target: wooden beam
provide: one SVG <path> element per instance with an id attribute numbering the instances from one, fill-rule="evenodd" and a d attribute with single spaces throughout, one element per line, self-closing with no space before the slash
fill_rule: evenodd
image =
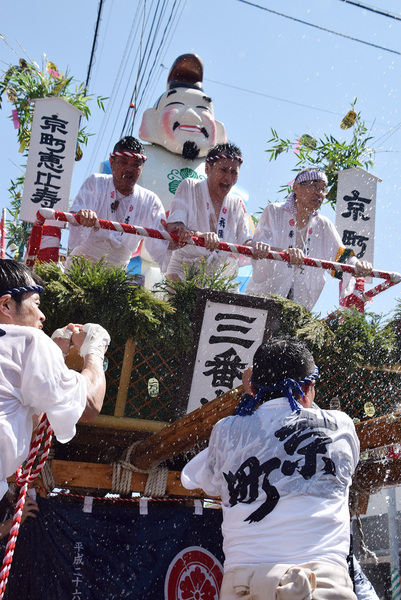
<path id="1" fill-rule="evenodd" d="M 385 487 L 389 487 L 401 484 L 401 459 L 394 459 L 385 462 L 371 461 L 363 461 L 359 463 L 354 478 L 354 486 L 357 491 L 375 493 Z"/>
<path id="2" fill-rule="evenodd" d="M 123 361 L 119 384 L 115 406 L 114 416 L 118 417 L 122 417 L 124 416 L 128 393 L 131 380 L 132 369 L 136 345 L 134 338 L 129 338 L 126 343 L 125 346 Z"/>
<path id="3" fill-rule="evenodd" d="M 149 437 L 138 445 L 133 454 L 131 461 L 136 467 L 146 470 L 152 468 L 164 460 L 194 448 L 196 444 L 208 440 L 213 426 L 219 419 L 233 414 L 235 408 L 239 401 L 243 388 L 239 386 L 169 425 L 165 426 L 160 432 Z M 362 451 L 396 443 L 401 443 L 401 411 L 356 424 L 356 431 L 360 441 Z"/>
<path id="4" fill-rule="evenodd" d="M 401 372 L 401 363 L 396 363 L 398 364 L 395 364 L 390 367 L 385 366 L 377 367 L 369 365 L 364 365 L 363 368 L 367 370 L 376 371 L 387 372 L 391 373 L 400 374 Z"/>
<path id="5" fill-rule="evenodd" d="M 112 481 L 112 466 L 104 464 L 85 463 L 66 461 L 53 460 L 50 464 L 56 487 L 78 490 L 81 488 L 91 489 L 95 496 L 97 491 L 99 493 L 110 492 Z M 199 492 L 186 490 L 181 484 L 180 477 L 180 471 L 169 471 L 166 491 L 166 495 L 173 496 L 186 496 L 195 497 L 199 496 Z M 148 474 L 132 473 L 131 492 L 143 493 L 144 492 Z"/>
<path id="6" fill-rule="evenodd" d="M 396 412 L 374 419 L 355 424 L 355 426 L 358 437 L 360 441 L 361 451 L 363 451 L 398 443 L 401 443 L 401 412 Z"/>
<path id="7" fill-rule="evenodd" d="M 208 440 L 212 429 L 216 422 L 222 418 L 233 414 L 243 391 L 243 385 L 229 391 L 205 405 L 163 428 L 160 432 L 151 436 L 139 444 L 132 453 L 131 461 L 138 469 L 149 470 L 164 460 L 191 449 L 198 443 Z"/>
<path id="8" fill-rule="evenodd" d="M 119 430 L 130 432 L 156 433 L 162 430 L 169 423 L 162 421 L 154 421 L 135 418 L 121 417 L 99 414 L 95 420 L 90 423 L 78 423 L 78 427 L 87 429 L 96 428 Z"/>
<path id="9" fill-rule="evenodd" d="M 76 490 L 85 489 L 85 494 L 89 488 L 92 494 L 110 492 L 112 481 L 112 465 L 54 460 L 50 463 L 56 487 L 65 488 Z M 381 488 L 401 484 L 401 459 L 396 459 L 385 463 L 369 462 L 362 462 L 358 467 L 352 488 L 353 494 L 359 497 L 358 503 L 359 505 L 358 512 L 363 514 L 366 509 L 366 505 L 369 494 L 377 492 Z M 199 489 L 190 491 L 183 487 L 180 481 L 181 471 L 169 471 L 167 481 L 166 496 L 180 496 L 198 498 L 211 497 Z M 144 493 L 148 475 L 134 472 L 132 475 L 131 492 Z"/>

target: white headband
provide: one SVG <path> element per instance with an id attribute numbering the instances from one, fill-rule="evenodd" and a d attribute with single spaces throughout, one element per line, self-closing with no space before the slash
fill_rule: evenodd
<path id="1" fill-rule="evenodd" d="M 298 174 L 295 178 L 294 183 L 300 183 L 308 181 L 313 181 L 320 180 L 324 182 L 327 187 L 328 183 L 328 179 L 326 175 L 322 170 L 317 169 L 315 170 L 305 171 Z"/>

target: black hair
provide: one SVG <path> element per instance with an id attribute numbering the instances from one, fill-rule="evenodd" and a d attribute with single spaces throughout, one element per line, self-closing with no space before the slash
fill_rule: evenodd
<path id="1" fill-rule="evenodd" d="M 214 156 L 221 154 L 228 154 L 234 158 L 238 156 L 242 158 L 242 153 L 239 147 L 233 143 L 228 142 L 226 143 L 220 143 L 211 148 L 208 153 L 206 159 L 208 159 Z"/>
<path id="2" fill-rule="evenodd" d="M 134 152 L 140 154 L 144 154 L 144 148 L 139 140 L 132 136 L 126 136 L 117 142 L 114 147 L 113 152 L 118 152 L 126 150 Z"/>
<path id="3" fill-rule="evenodd" d="M 315 367 L 314 358 L 303 342 L 295 338 L 285 337 L 287 338 L 271 338 L 260 346 L 255 353 L 253 360 L 253 370 L 252 379 L 256 385 L 272 385 L 287 378 L 292 378 L 296 383 L 313 374 Z M 282 392 L 267 392 L 263 399 L 265 401 L 274 398 L 282 396 Z"/>
<path id="4" fill-rule="evenodd" d="M 33 271 L 26 265 L 24 263 L 9 259 L 0 259 L 0 292 L 14 288 L 24 287 L 32 284 L 33 279 L 34 284 L 44 286 L 45 284 L 43 280 Z M 13 298 L 17 304 L 21 304 L 23 295 L 23 292 L 17 294 L 13 294 Z"/>

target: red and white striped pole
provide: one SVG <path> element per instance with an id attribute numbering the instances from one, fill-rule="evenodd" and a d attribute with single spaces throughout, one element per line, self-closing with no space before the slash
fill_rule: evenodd
<path id="1" fill-rule="evenodd" d="M 50 209 L 40 209 L 38 213 L 28 244 L 25 262 L 32 267 L 36 259 L 40 246 L 43 225 L 46 219 L 57 220 L 70 223 L 73 227 L 80 224 L 80 219 L 78 215 Z M 178 242 L 178 235 L 139 226 L 98 219 L 96 227 L 108 230 L 124 232 L 157 239 Z M 386 281 L 370 291 L 365 293 L 366 298 L 370 298 L 391 286 L 401 282 L 401 274 L 373 269 L 368 276 L 385 279 Z M 304 265 L 330 270 L 334 270 L 350 273 L 356 277 L 355 267 L 351 265 L 308 257 L 304 257 Z M 218 246 L 219 250 L 237 254 L 242 254 L 252 257 L 253 252 L 251 247 L 224 242 L 220 242 Z M 287 252 L 272 251 L 265 258 L 273 260 L 290 262 L 290 258 Z M 205 243 L 203 238 L 192 236 L 186 243 L 204 247 Z"/>

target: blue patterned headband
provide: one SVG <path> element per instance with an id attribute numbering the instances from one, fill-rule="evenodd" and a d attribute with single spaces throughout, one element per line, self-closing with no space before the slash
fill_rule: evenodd
<path id="1" fill-rule="evenodd" d="M 314 373 L 297 382 L 290 378 L 286 378 L 273 385 L 260 385 L 255 382 L 252 375 L 251 381 L 254 386 L 258 391 L 255 397 L 247 395 L 239 404 L 236 409 L 235 414 L 241 416 L 251 415 L 254 411 L 256 407 L 263 399 L 266 392 L 278 391 L 283 392 L 283 395 L 287 397 L 292 411 L 300 411 L 302 407 L 295 399 L 293 395 L 294 390 L 303 397 L 305 395 L 301 387 L 303 385 L 309 384 L 317 378 L 319 373 L 317 365 L 315 368 Z"/>
<path id="2" fill-rule="evenodd" d="M 5 295 L 9 295 L 13 296 L 24 293 L 33 292 L 37 292 L 40 296 L 42 293 L 44 288 L 42 286 L 38 285 L 26 285 L 28 286 L 23 286 L 16 288 L 11 288 L 10 290 L 6 290 L 0 291 L 0 297 Z"/>

